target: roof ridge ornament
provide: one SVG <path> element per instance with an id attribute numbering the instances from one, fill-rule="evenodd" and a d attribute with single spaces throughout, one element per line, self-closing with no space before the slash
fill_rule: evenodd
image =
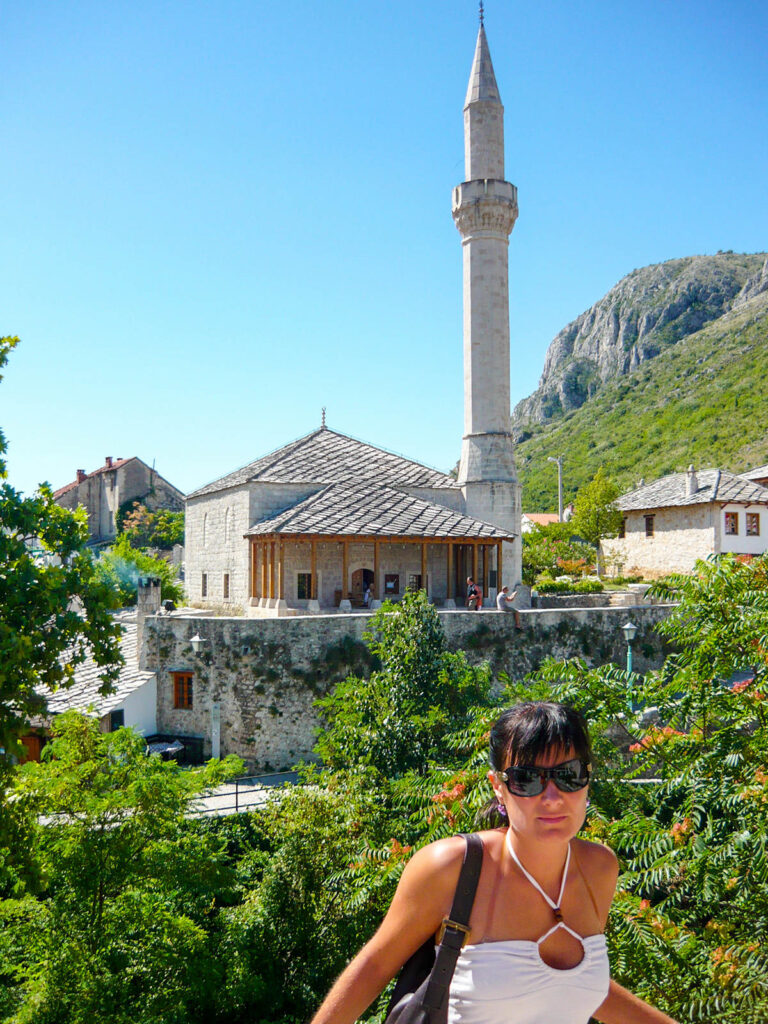
<path id="1" fill-rule="evenodd" d="M 483 0 L 480 0 L 479 7 L 479 23 L 481 28 L 484 27 L 484 5 Z"/>
<path id="2" fill-rule="evenodd" d="M 322 407 L 321 424 L 321 429 L 327 428 L 326 427 L 326 407 Z"/>

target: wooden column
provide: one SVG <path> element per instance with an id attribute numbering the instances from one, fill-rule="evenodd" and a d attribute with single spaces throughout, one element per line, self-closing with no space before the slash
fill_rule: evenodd
<path id="1" fill-rule="evenodd" d="M 500 592 L 503 584 L 502 575 L 502 543 L 500 540 L 497 544 L 497 591 Z"/>
<path id="2" fill-rule="evenodd" d="M 477 583 L 478 577 L 478 553 L 477 544 L 476 542 L 472 544 L 472 571 L 471 575 L 474 582 Z"/>
<path id="3" fill-rule="evenodd" d="M 317 600 L 317 542 L 313 539 L 310 544 L 311 554 L 311 564 L 310 568 L 311 574 L 311 581 L 310 596 L 312 600 Z"/>
<path id="4" fill-rule="evenodd" d="M 447 545 L 447 598 L 452 600 L 453 594 L 453 543 L 449 541 Z"/>
<path id="5" fill-rule="evenodd" d="M 342 576 L 341 599 L 344 600 L 348 597 L 347 591 L 348 583 L 348 544 L 347 540 L 342 540 Z"/>
<path id="6" fill-rule="evenodd" d="M 268 595 L 268 551 L 266 542 L 261 542 L 261 581 L 259 597 L 265 599 Z"/>
<path id="7" fill-rule="evenodd" d="M 421 548 L 421 585 L 423 590 L 427 593 L 427 543 L 422 541 Z"/>
<path id="8" fill-rule="evenodd" d="M 482 589 L 484 598 L 488 595 L 488 589 L 489 547 L 486 545 L 482 545 Z"/>
<path id="9" fill-rule="evenodd" d="M 285 546 L 283 541 L 279 539 L 278 544 L 278 591 L 277 596 L 280 600 L 284 600 L 285 596 L 285 577 L 284 564 Z"/>
<path id="10" fill-rule="evenodd" d="M 255 598 L 259 595 L 257 594 L 258 566 L 258 560 L 257 545 L 253 538 L 250 543 L 250 557 L 251 561 L 250 586 L 250 597 Z"/>
<path id="11" fill-rule="evenodd" d="M 275 594 L 275 542 L 271 540 L 270 545 L 269 582 L 269 598 L 274 600 Z"/>
<path id="12" fill-rule="evenodd" d="M 381 599 L 380 561 L 380 541 L 374 541 L 374 571 L 373 589 L 374 599 L 379 600 Z"/>

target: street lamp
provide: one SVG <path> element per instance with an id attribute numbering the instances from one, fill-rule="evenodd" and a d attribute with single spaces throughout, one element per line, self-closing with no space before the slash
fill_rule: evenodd
<path id="1" fill-rule="evenodd" d="M 636 636 L 638 628 L 637 625 L 628 620 L 622 628 L 627 645 L 626 668 L 628 674 L 633 672 L 632 663 L 632 644 Z"/>
<path id="2" fill-rule="evenodd" d="M 206 638 L 201 637 L 197 632 L 195 636 L 191 637 L 189 641 L 196 655 L 200 653 L 206 643 L 208 642 Z"/>
<path id="3" fill-rule="evenodd" d="M 557 457 L 547 457 L 547 461 L 557 464 L 558 470 L 558 520 L 561 524 L 563 521 L 563 500 L 562 477 L 562 463 L 563 459 L 562 455 Z"/>
<path id="4" fill-rule="evenodd" d="M 210 711 L 211 717 L 211 756 L 218 759 L 221 755 L 221 728 L 220 703 L 215 687 L 212 696 Z M 198 655 L 205 649 L 205 645 L 209 643 L 208 639 L 201 637 L 198 632 L 188 640 L 195 655 Z M 212 671 L 215 672 L 215 666 L 212 666 Z"/>

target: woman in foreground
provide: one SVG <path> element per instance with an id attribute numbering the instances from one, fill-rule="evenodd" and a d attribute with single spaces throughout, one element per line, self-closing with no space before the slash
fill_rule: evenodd
<path id="1" fill-rule="evenodd" d="M 483 862 L 470 920 L 470 934 L 456 965 L 449 996 L 448 1024 L 587 1024 L 592 1015 L 605 1024 L 673 1024 L 672 1019 L 610 981 L 604 930 L 618 875 L 617 859 L 607 847 L 575 838 L 585 819 L 591 756 L 586 725 L 580 714 L 558 703 L 532 702 L 515 706 L 500 717 L 491 731 L 489 778 L 496 796 L 494 805 L 504 824 L 482 833 Z M 460 836 L 437 841 L 419 850 L 406 866 L 388 913 L 377 932 L 339 977 L 312 1024 L 352 1024 L 377 997 L 402 966 L 449 915 L 465 849 L 465 840 Z"/>

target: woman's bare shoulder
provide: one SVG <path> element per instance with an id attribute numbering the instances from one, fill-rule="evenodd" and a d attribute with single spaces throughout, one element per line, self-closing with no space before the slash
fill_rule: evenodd
<path id="1" fill-rule="evenodd" d="M 615 877 L 618 872 L 618 863 L 615 853 L 608 847 L 602 844 L 582 839 L 574 839 L 574 843 L 580 864 L 583 869 L 588 869 L 598 874 L 611 874 Z"/>

